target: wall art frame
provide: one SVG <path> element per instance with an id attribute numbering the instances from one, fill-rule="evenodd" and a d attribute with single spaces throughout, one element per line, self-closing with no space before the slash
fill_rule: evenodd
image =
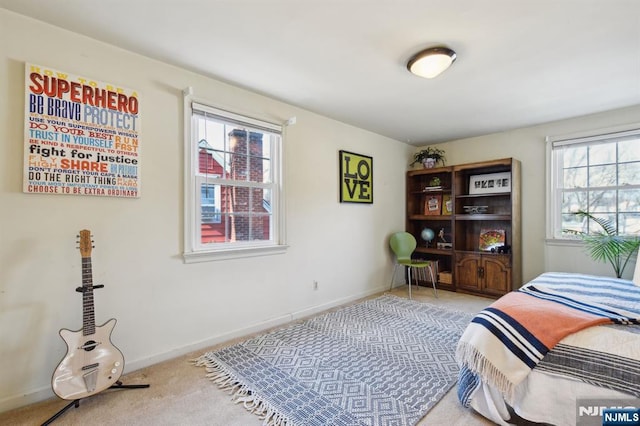
<path id="1" fill-rule="evenodd" d="M 496 173 L 477 175 L 473 175 L 469 177 L 469 195 L 482 194 L 507 193 L 511 191 L 511 172 L 502 172 L 500 173 Z"/>
<path id="2" fill-rule="evenodd" d="M 56 194 L 129 198 L 139 198 L 141 189 L 141 103 L 138 91 L 107 82 L 90 79 L 85 75 L 74 74 L 46 66 L 25 62 L 25 103 L 23 174 L 23 192 L 35 194 Z M 58 88 L 49 94 L 48 87 Z"/>
<path id="3" fill-rule="evenodd" d="M 342 150 L 339 150 L 339 177 L 340 181 L 339 200 L 342 203 L 373 204 L 373 157 Z"/>

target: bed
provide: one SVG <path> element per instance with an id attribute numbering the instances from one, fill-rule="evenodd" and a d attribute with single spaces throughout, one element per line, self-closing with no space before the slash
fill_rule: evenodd
<path id="1" fill-rule="evenodd" d="M 457 390 L 459 401 L 497 424 L 541 424 L 564 425 L 602 424 L 602 407 L 640 407 L 640 284 L 640 266 L 637 266 L 633 281 L 581 274 L 561 273 L 544 273 L 519 289 L 504 296 L 476 315 L 463 334 L 456 350 L 460 371 Z"/>

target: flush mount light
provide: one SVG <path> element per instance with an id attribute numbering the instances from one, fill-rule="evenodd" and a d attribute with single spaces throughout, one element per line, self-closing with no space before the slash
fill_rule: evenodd
<path id="1" fill-rule="evenodd" d="M 454 51 L 446 47 L 432 47 L 419 52 L 410 59 L 407 64 L 407 69 L 414 74 L 426 78 L 434 78 L 448 68 L 455 60 L 457 55 Z"/>

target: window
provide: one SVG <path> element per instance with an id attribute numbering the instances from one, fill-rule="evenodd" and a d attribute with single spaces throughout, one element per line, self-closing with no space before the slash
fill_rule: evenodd
<path id="1" fill-rule="evenodd" d="M 186 166 L 187 173 L 185 195 L 185 262 L 191 262 L 264 254 L 284 251 L 281 170 L 282 127 L 277 125 L 221 110 L 192 101 L 186 95 L 185 108 L 190 128 L 187 133 Z"/>
<path id="2" fill-rule="evenodd" d="M 619 235 L 640 234 L 640 129 L 628 130 L 576 138 L 547 138 L 550 157 L 549 226 L 549 237 L 557 239 L 569 239 L 576 238 L 563 231 L 570 230 L 588 233 L 600 230 L 598 225 L 591 221 L 571 214 L 580 210 L 588 212 L 594 216 L 604 218 L 615 225 Z"/>

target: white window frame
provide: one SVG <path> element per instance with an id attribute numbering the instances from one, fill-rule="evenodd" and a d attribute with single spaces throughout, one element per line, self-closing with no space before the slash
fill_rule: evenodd
<path id="1" fill-rule="evenodd" d="M 546 158 L 547 180 L 546 203 L 547 208 L 546 217 L 546 241 L 553 244 L 560 244 L 577 245 L 581 244 L 580 239 L 574 236 L 563 234 L 561 225 L 562 189 L 559 180 L 561 175 L 560 170 L 561 166 L 554 156 L 554 147 L 566 145 L 595 143 L 633 136 L 640 136 L 640 123 L 626 125 L 567 135 L 546 137 Z M 610 190 L 616 190 L 623 187 L 615 187 Z"/>
<path id="2" fill-rule="evenodd" d="M 231 112 L 212 106 L 208 102 L 195 99 L 190 88 L 184 91 L 184 155 L 185 167 L 184 206 L 184 243 L 183 258 L 185 263 L 192 263 L 285 253 L 287 248 L 285 231 L 284 174 L 283 150 L 284 142 L 284 126 L 266 121 Z M 203 179 L 199 176 L 198 147 L 198 135 L 194 134 L 194 107 L 199 111 L 206 111 L 228 120 L 245 124 L 251 128 L 269 130 L 280 134 L 279 143 L 274 143 L 271 161 L 273 183 L 270 187 L 272 193 L 271 206 L 272 210 L 271 233 L 272 238 L 268 241 L 242 241 L 230 243 L 202 244 L 200 237 L 200 188 L 198 184 Z M 254 185 L 247 182 L 247 186 Z"/>

